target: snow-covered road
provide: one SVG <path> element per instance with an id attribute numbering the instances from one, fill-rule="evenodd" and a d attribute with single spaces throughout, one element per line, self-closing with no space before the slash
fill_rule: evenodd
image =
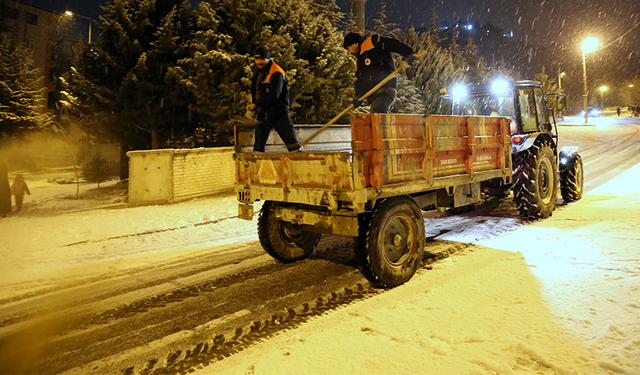
<path id="1" fill-rule="evenodd" d="M 163 206 L 118 208 L 120 191 L 110 182 L 103 197 L 89 185 L 80 186 L 83 196 L 97 198 L 77 200 L 63 198 L 75 194 L 75 186 L 52 184 L 36 175 L 26 178 L 34 195 L 27 197 L 25 210 L 0 221 L 0 373 L 34 371 L 33 364 L 51 358 L 44 368 L 81 373 L 109 373 L 131 367 L 131 373 L 138 373 L 153 358 L 155 368 L 173 373 L 196 367 L 200 373 L 255 374 L 324 373 L 517 374 L 640 374 L 640 164 L 629 169 L 637 157 L 635 124 L 615 129 L 604 123 L 599 127 L 560 127 L 561 135 L 585 142 L 585 177 L 594 182 L 580 202 L 560 207 L 549 220 L 523 222 L 514 212 L 510 202 L 487 203 L 464 215 L 425 213 L 428 245 L 454 254 L 424 267 L 409 283 L 389 291 L 371 292 L 353 264 L 348 240 L 325 243 L 310 259 L 290 265 L 280 265 L 264 254 L 257 243 L 256 224 L 235 218 L 237 207 L 234 195 L 224 195 Z M 258 343 L 241 346 L 228 334 L 223 345 L 219 340 L 221 327 L 235 329 L 272 313 L 272 308 L 294 308 L 297 316 L 303 316 L 304 303 L 328 296 L 322 304 L 330 304 L 333 293 L 338 304 L 275 330 Z M 212 348 L 226 345 L 238 353 L 221 355 Z M 607 168 L 606 157 L 591 163 L 596 157 L 613 155 L 615 163 Z M 84 210 L 97 205 L 110 208 Z M 627 157 L 617 155 L 622 147 Z"/>

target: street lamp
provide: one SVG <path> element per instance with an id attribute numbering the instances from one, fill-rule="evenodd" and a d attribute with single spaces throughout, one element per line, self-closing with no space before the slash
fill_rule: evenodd
<path id="1" fill-rule="evenodd" d="M 68 10 L 64 12 L 64 15 L 71 17 L 75 17 L 87 20 L 89 21 L 89 26 L 88 41 L 90 45 L 92 42 L 92 23 L 95 21 L 91 18 L 76 14 Z"/>
<path id="2" fill-rule="evenodd" d="M 559 72 L 558 87 L 560 91 L 562 88 L 562 77 L 566 76 L 566 73 L 565 72 L 561 72 L 560 74 Z"/>
<path id="3" fill-rule="evenodd" d="M 586 61 L 586 53 L 593 52 L 598 47 L 598 42 L 596 38 L 587 38 L 582 45 L 583 69 L 584 90 L 583 97 L 584 115 L 585 121 L 586 125 L 588 121 L 588 88 L 587 84 Z"/>
<path id="4" fill-rule="evenodd" d="M 608 88 L 606 86 L 602 86 L 601 88 L 600 86 L 601 102 L 601 110 L 604 110 L 603 99 L 603 95 L 605 91 L 607 91 Z"/>

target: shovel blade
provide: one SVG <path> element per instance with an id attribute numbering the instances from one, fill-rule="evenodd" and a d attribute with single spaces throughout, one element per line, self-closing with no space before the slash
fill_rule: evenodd
<path id="1" fill-rule="evenodd" d="M 254 126 L 261 123 L 255 119 L 246 117 L 246 116 L 237 115 L 231 117 L 231 120 L 234 121 L 247 125 L 252 125 Z"/>

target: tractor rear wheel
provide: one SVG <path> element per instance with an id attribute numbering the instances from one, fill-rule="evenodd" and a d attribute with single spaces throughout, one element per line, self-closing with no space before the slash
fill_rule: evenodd
<path id="1" fill-rule="evenodd" d="M 277 205 L 273 202 L 268 201 L 263 204 L 258 221 L 258 233 L 260 242 L 265 251 L 275 259 L 284 263 L 288 263 L 306 258 L 313 252 L 320 240 L 321 234 L 303 230 L 301 226 L 292 223 L 279 220 L 273 216 L 273 210 Z"/>
<path id="2" fill-rule="evenodd" d="M 540 218 L 546 218 L 552 215 L 556 205 L 558 190 L 558 177 L 556 159 L 555 154 L 549 142 L 537 143 L 527 150 L 515 155 L 514 162 L 514 180 L 513 184 L 514 200 L 521 216 L 535 219 Z"/>

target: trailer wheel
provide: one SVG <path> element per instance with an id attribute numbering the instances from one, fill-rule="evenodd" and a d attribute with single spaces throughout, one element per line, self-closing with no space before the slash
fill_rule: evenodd
<path id="1" fill-rule="evenodd" d="M 516 155 L 514 162 L 514 180 L 513 184 L 514 200 L 521 216 L 531 218 L 546 218 L 551 216 L 556 204 L 558 189 L 558 178 L 556 158 L 552 148 L 548 142 L 544 142 L 541 144 L 537 144 L 525 151 Z"/>
<path id="2" fill-rule="evenodd" d="M 581 199 L 583 191 L 583 164 L 581 156 L 576 154 L 575 159 L 572 166 L 564 170 L 560 173 L 561 192 L 564 202 L 573 202 Z"/>
<path id="3" fill-rule="evenodd" d="M 373 210 L 366 232 L 355 243 L 356 253 L 360 252 L 360 265 L 363 275 L 375 284 L 381 284 L 388 287 L 394 287 L 408 281 L 415 273 L 419 267 L 423 256 L 425 241 L 425 232 L 424 223 L 421 211 L 414 201 L 407 197 L 389 198 Z"/>
<path id="4" fill-rule="evenodd" d="M 288 263 L 306 258 L 313 252 L 320 240 L 321 234 L 303 230 L 299 225 L 281 221 L 272 216 L 272 210 L 276 205 L 272 202 L 268 201 L 263 204 L 258 221 L 258 233 L 260 242 L 265 251 L 275 259 L 284 263 Z"/>

